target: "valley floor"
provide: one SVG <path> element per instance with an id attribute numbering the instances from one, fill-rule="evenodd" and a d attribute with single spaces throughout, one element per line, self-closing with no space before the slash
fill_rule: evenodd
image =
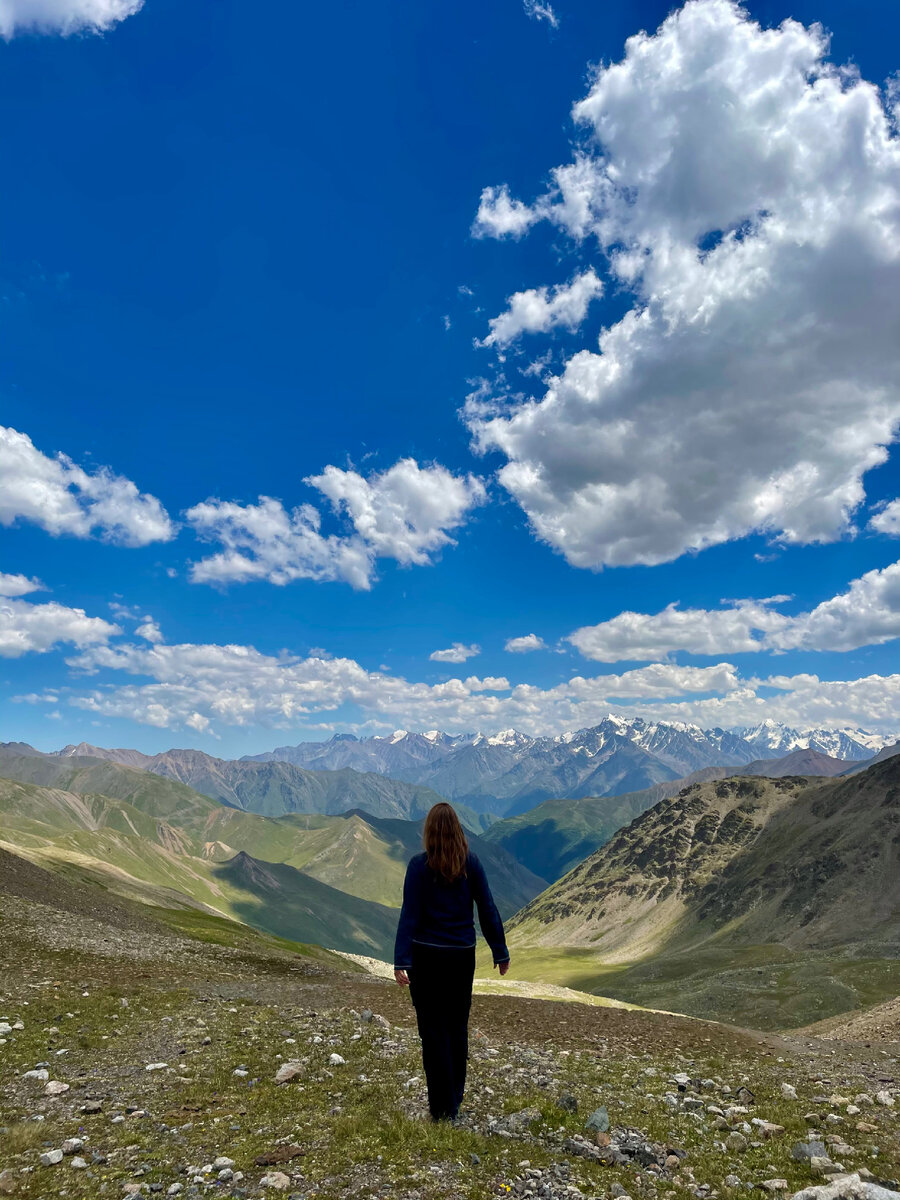
<path id="1" fill-rule="evenodd" d="M 790 1152 L 818 1132 L 842 1167 L 894 1182 L 900 1174 L 900 1071 L 897 1042 L 758 1034 L 666 1014 L 501 995 L 476 995 L 473 1004 L 470 1078 L 462 1123 L 454 1127 L 427 1124 L 414 1018 L 407 993 L 338 956 L 292 945 L 200 914 L 167 914 L 117 902 L 92 914 L 67 900 L 65 910 L 16 895 L 0 895 L 0 1023 L 0 1136 L 0 1195 L 78 1200 L 139 1195 L 320 1198 L 381 1197 L 396 1200 L 543 1196 L 551 1199 L 626 1195 L 641 1200 L 736 1197 L 750 1187 L 793 1192 L 821 1180 Z M 585 1119 L 602 1106 L 610 1132 L 588 1132 Z M 291 1061 L 298 1065 L 293 1081 L 277 1085 L 275 1072 Z M 782 1083 L 796 1087 L 797 1100 L 784 1097 Z"/>

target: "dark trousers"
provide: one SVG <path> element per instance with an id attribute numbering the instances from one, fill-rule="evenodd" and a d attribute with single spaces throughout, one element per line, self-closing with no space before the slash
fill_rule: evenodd
<path id="1" fill-rule="evenodd" d="M 452 1119 L 457 1115 L 464 1091 L 468 1053 L 468 1027 L 475 963 L 475 948 L 433 947 L 412 943 L 412 967 L 408 970 L 411 996 L 415 1008 L 427 1085 L 429 1107 L 433 1120 Z"/>

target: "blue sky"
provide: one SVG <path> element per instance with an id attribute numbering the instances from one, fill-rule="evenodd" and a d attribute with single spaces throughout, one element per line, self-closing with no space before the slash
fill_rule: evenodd
<path id="1" fill-rule="evenodd" d="M 144 0 L 0 0 L 3 188 L 0 210 L 0 425 L 11 432 L 0 448 L 0 572 L 13 578 L 0 605 L 1 737 L 49 748 L 80 739 L 157 750 L 186 743 L 233 755 L 343 729 L 520 727 L 537 734 L 595 722 L 609 708 L 731 726 L 776 719 L 900 732 L 900 596 L 897 425 L 900 420 L 900 158 L 896 120 L 899 16 L 893 4 L 695 2 L 669 16 L 667 4 L 437 4 L 281 6 L 262 20 L 243 5 Z M 525 653 L 504 648 L 528 634 L 543 644 Z"/>

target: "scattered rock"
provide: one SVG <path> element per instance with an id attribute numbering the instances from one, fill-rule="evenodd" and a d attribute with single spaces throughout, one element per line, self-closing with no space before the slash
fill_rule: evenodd
<path id="1" fill-rule="evenodd" d="M 16 1182 L 14 1174 L 12 1170 L 6 1169 L 0 1172 L 0 1195 L 5 1196 L 13 1195 L 16 1190 Z"/>
<path id="2" fill-rule="evenodd" d="M 782 1098 L 789 1100 L 796 1100 L 798 1099 L 796 1087 L 785 1082 L 781 1082 L 780 1089 Z"/>
<path id="3" fill-rule="evenodd" d="M 70 1089 L 70 1085 L 56 1080 L 51 1080 L 45 1085 L 44 1094 L 51 1097 L 63 1094 Z"/>
<path id="4" fill-rule="evenodd" d="M 46 1167 L 55 1165 L 61 1162 L 63 1158 L 63 1153 L 61 1149 L 53 1149 L 40 1154 L 40 1164 Z"/>
<path id="5" fill-rule="evenodd" d="M 345 1065 L 346 1061 L 344 1057 L 337 1053 L 332 1053 L 329 1058 L 329 1065 L 334 1066 Z"/>
<path id="6" fill-rule="evenodd" d="M 260 1181 L 260 1186 L 264 1188 L 273 1189 L 282 1191 L 286 1190 L 290 1187 L 291 1183 L 290 1177 L 286 1174 L 279 1171 L 267 1173 Z"/>
<path id="7" fill-rule="evenodd" d="M 796 1193 L 791 1200 L 898 1200 L 900 1193 L 861 1178 L 859 1173 L 837 1175 L 829 1183 L 804 1189 Z"/>
<path id="8" fill-rule="evenodd" d="M 302 1074 L 304 1067 L 302 1063 L 298 1061 L 291 1061 L 282 1065 L 275 1074 L 274 1081 L 277 1084 L 286 1084 Z"/>
<path id="9" fill-rule="evenodd" d="M 585 1123 L 585 1129 L 597 1132 L 605 1132 L 609 1130 L 610 1126 L 610 1120 L 608 1112 L 606 1108 L 602 1106 L 593 1111 Z"/>

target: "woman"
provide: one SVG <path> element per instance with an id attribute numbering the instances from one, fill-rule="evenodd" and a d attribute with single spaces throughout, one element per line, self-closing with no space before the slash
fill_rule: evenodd
<path id="1" fill-rule="evenodd" d="M 480 925 L 501 975 L 507 974 L 510 959 L 501 920 L 479 859 L 471 852 L 459 819 L 450 804 L 443 802 L 433 805 L 426 818 L 423 838 L 426 851 L 413 857 L 407 867 L 394 954 L 395 979 L 401 987 L 409 986 L 416 1012 L 432 1121 L 453 1120 L 457 1117 L 464 1090 L 468 1051 L 468 1026 L 475 962 L 475 931 L 472 904 L 477 905 Z"/>

